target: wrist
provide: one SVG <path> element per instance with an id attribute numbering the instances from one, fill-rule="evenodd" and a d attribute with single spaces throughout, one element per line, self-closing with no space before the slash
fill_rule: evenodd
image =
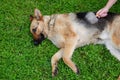
<path id="1" fill-rule="evenodd" d="M 106 9 L 108 12 L 110 8 L 109 6 L 105 6 L 104 9 Z"/>

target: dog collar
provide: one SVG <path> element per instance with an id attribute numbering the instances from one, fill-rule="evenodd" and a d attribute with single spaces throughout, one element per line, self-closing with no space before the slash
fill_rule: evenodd
<path id="1" fill-rule="evenodd" d="M 48 30 L 49 30 L 53 27 L 55 26 L 55 22 L 57 17 L 57 14 L 53 14 L 55 15 L 50 16 L 50 19 L 48 23 Z"/>

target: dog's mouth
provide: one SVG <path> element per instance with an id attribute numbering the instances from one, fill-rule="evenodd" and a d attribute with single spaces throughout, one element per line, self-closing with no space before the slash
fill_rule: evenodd
<path id="1" fill-rule="evenodd" d="M 34 40 L 34 45 L 36 45 L 36 46 L 42 43 L 43 40 L 45 40 L 45 36 L 42 34 L 41 33 L 38 39 L 34 39 L 33 42 Z"/>

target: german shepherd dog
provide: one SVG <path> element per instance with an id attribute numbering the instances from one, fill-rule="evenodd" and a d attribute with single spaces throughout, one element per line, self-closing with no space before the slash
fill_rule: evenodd
<path id="1" fill-rule="evenodd" d="M 30 16 L 31 23 L 30 28 L 30 30 L 33 35 L 34 40 L 34 44 L 37 45 L 41 43 L 45 38 L 47 38 L 55 45 L 59 48 L 61 49 L 53 55 L 51 59 L 52 71 L 52 76 L 54 76 L 58 73 L 57 66 L 58 61 L 62 58 L 65 64 L 70 67 L 73 71 L 74 72 L 78 74 L 79 73 L 79 69 L 77 67 L 71 59 L 73 53 L 76 48 L 92 43 L 95 44 L 104 44 L 106 47 L 114 57 L 116 57 L 120 62 L 120 14 L 110 13 L 105 17 L 103 18 L 97 18 L 95 14 L 97 13 L 93 12 L 86 12 L 74 13 L 60 14 L 56 14 L 43 16 L 40 11 L 41 10 L 35 9 L 34 12 L 34 16 Z"/>

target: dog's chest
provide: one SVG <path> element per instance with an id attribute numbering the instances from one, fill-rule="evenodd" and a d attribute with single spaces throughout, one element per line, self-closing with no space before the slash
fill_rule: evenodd
<path id="1" fill-rule="evenodd" d="M 64 47 L 64 39 L 61 35 L 57 34 L 50 36 L 48 36 L 48 38 L 51 42 L 52 40 L 52 42 L 55 46 L 59 48 Z"/>

